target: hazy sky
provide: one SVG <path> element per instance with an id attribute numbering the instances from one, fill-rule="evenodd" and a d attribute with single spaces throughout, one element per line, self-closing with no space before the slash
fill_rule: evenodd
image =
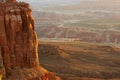
<path id="1" fill-rule="evenodd" d="M 109 7 L 109 10 L 113 9 L 111 10 L 115 9 L 114 10 L 116 9 L 117 11 L 120 4 L 120 0 L 16 0 L 19 1 L 23 1 L 29 3 L 31 4 L 29 5 L 33 8 L 31 9 L 37 10 L 41 8 L 43 9 L 46 8 L 52 8 L 60 6 L 69 5 L 70 6 L 72 4 L 78 5 L 75 7 L 76 6 L 72 6 L 76 8 L 76 9 L 80 7 L 78 6 L 83 4 L 82 3 L 84 3 L 83 6 L 84 4 L 85 9 L 86 7 L 87 9 L 86 4 L 88 7 L 88 2 L 90 6 L 88 8 L 95 9 L 93 8 L 99 7 L 101 10 L 101 8 L 104 9 L 104 8 L 108 9 Z M 82 2 L 83 1 L 85 2 Z"/>
<path id="2" fill-rule="evenodd" d="M 100 0 L 16 0 L 18 1 L 22 1 L 30 3 L 32 5 L 46 6 L 47 6 L 51 5 L 49 6 L 54 5 L 52 6 L 57 5 L 66 5 L 73 4 L 80 3 L 80 1 L 102 1 Z"/>
<path id="3" fill-rule="evenodd" d="M 64 5 L 71 4 L 78 3 L 82 0 L 16 0 L 19 1 L 23 1 L 28 2 L 32 4 L 34 4 L 38 5 L 36 4 L 44 6 L 45 4 L 45 6 L 50 5 Z"/>

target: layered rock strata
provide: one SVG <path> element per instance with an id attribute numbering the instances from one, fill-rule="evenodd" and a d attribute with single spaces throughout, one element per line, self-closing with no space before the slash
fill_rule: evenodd
<path id="1" fill-rule="evenodd" d="M 0 75 L 1 73 L 4 77 L 4 79 L 13 80 L 50 80 L 57 80 L 58 78 L 54 75 L 53 74 L 48 72 L 39 66 L 38 53 L 38 43 L 37 36 L 34 30 L 34 19 L 32 18 L 31 9 L 29 8 L 29 4 L 22 2 L 18 2 L 12 3 L 6 2 L 8 3 L 0 3 Z M 11 77 L 14 76 L 17 75 L 16 77 Z M 52 75 L 52 78 L 48 78 L 51 77 Z"/>

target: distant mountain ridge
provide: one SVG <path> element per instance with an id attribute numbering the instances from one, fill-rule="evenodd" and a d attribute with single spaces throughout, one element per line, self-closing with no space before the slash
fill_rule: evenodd
<path id="1" fill-rule="evenodd" d="M 119 11 L 120 10 L 119 6 L 120 8 L 120 1 L 118 0 L 97 0 L 95 1 L 81 1 L 80 3 L 71 5 L 63 6 L 54 7 L 56 8 L 54 9 L 63 10 L 102 10 L 115 11 Z"/>
<path id="2" fill-rule="evenodd" d="M 37 10 L 41 8 L 39 7 L 48 7 L 48 5 L 50 10 L 51 8 L 51 7 L 56 9 L 57 10 L 74 10 L 79 9 L 77 10 L 82 9 L 87 10 L 85 9 L 89 10 L 93 9 L 100 10 L 119 10 L 120 4 L 120 0 L 26 0 L 24 1 L 30 3 L 32 8 L 34 9 L 38 9 Z M 19 1 L 23 1 L 25 0 L 17 0 Z"/>

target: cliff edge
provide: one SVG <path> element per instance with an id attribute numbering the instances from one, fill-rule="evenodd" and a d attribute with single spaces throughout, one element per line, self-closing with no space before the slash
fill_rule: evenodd
<path id="1" fill-rule="evenodd" d="M 32 17 L 32 12 L 30 8 L 29 9 L 29 4 L 22 2 L 17 2 L 11 3 L 8 2 L 4 3 L 0 3 L 0 75 L 2 75 L 4 80 L 61 80 L 53 74 L 54 73 L 49 72 L 40 66 L 39 67 L 38 52 L 38 39 L 36 34 L 34 30 L 34 20 Z"/>

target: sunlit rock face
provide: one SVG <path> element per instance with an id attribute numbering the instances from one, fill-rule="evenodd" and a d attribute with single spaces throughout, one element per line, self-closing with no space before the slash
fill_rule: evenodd
<path id="1" fill-rule="evenodd" d="M 16 0 L 8 0 L 8 2 L 6 3 L 0 3 L 0 72 L 6 80 L 43 80 L 60 80 L 52 73 L 48 72 L 41 67 L 39 66 L 38 55 L 38 43 L 37 36 L 34 30 L 34 21 L 32 17 L 31 10 L 29 7 L 29 4 L 21 2 L 19 3 L 17 2 L 13 3 L 9 3 L 13 1 L 13 2 Z"/>
<path id="2" fill-rule="evenodd" d="M 12 69 L 16 68 L 17 67 L 32 67 L 30 68 L 35 67 L 39 65 L 37 53 L 37 37 L 35 32 L 34 31 L 34 21 L 31 15 L 31 10 L 29 9 L 29 5 L 25 3 L 7 4 L 8 3 L 4 4 L 0 4 L 0 26 L 1 24 L 0 31 L 0 43 L 1 55 L 3 56 L 3 60 L 4 66 L 6 70 L 6 71 Z"/>
<path id="3" fill-rule="evenodd" d="M 0 0 L 0 2 L 16 2 L 16 0 Z"/>

